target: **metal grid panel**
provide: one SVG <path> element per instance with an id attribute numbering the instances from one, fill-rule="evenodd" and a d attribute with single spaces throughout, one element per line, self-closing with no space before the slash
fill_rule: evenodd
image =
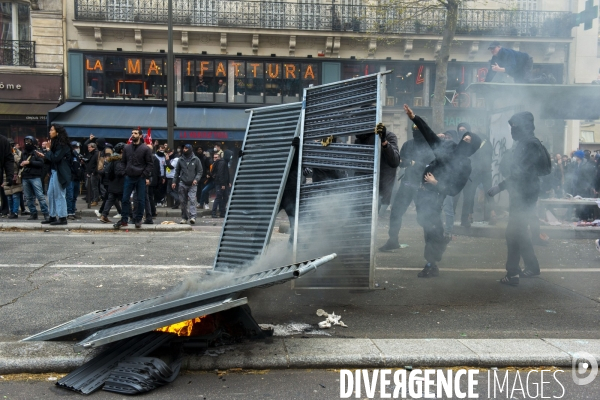
<path id="1" fill-rule="evenodd" d="M 246 304 L 247 304 L 247 298 L 236 299 L 228 298 L 227 299 L 188 309 L 145 319 L 101 330 L 81 341 L 74 347 L 75 351 L 93 348 L 109 343 L 134 336 L 163 327 L 202 316 L 211 314 Z"/>
<path id="2" fill-rule="evenodd" d="M 254 260 L 265 253 L 269 242 L 285 184 L 290 168 L 294 152 L 291 142 L 296 135 L 302 104 L 295 103 L 286 105 L 252 109 L 243 145 L 244 154 L 235 176 L 228 208 L 214 263 L 214 270 L 225 270 L 250 264 Z"/>
<path id="3" fill-rule="evenodd" d="M 101 310 L 90 313 L 38 334 L 23 339 L 23 341 L 38 341 L 69 337 L 80 332 L 92 332 L 98 330 L 151 317 L 164 316 L 174 312 L 186 310 L 213 302 L 223 300 L 240 291 L 256 287 L 264 287 L 285 282 L 299 277 L 334 259 L 337 255 L 332 254 L 316 259 L 310 260 L 247 275 L 233 275 L 225 281 L 220 278 L 222 274 L 206 276 L 202 283 L 209 287 L 217 287 L 191 295 L 174 295 L 168 294 Z"/>
<path id="4" fill-rule="evenodd" d="M 309 167 L 313 169 L 346 171 L 347 177 L 315 183 L 298 184 L 295 227 L 296 235 L 294 246 L 295 256 L 300 259 L 307 254 L 317 254 L 335 251 L 339 256 L 327 270 L 322 270 L 294 284 L 294 288 L 372 288 L 374 264 L 374 235 L 377 219 L 380 147 L 380 139 L 374 132 L 375 125 L 381 121 L 381 97 L 384 72 L 350 80 L 305 89 L 301 129 L 300 165 L 299 170 Z M 374 145 L 365 145 L 334 143 L 324 146 L 315 141 L 332 135 L 336 137 L 351 137 L 363 134 L 371 134 L 374 138 Z"/>

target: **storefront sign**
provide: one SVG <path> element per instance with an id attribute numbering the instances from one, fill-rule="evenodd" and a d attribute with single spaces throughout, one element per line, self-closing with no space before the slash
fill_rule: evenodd
<path id="1" fill-rule="evenodd" d="M 228 140 L 229 136 L 228 132 L 224 131 L 178 131 L 178 139 L 181 140 L 185 139 L 208 140 Z"/>
<path id="2" fill-rule="evenodd" d="M 61 88 L 62 80 L 61 76 L 23 75 L 25 74 L 0 74 L 0 101 L 13 100 L 55 101 L 58 102 L 61 95 Z"/>

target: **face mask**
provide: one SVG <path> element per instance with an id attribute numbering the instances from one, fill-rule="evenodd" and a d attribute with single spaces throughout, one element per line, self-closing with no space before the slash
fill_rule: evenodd
<path id="1" fill-rule="evenodd" d="M 31 151 L 36 148 L 35 147 L 32 143 L 27 144 L 26 142 L 25 147 L 25 148 L 27 151 Z"/>
<path id="2" fill-rule="evenodd" d="M 73 150 L 76 154 L 78 154 L 80 153 L 80 151 L 78 148 Z"/>
<path id="3" fill-rule="evenodd" d="M 181 149 L 179 147 L 177 150 L 178 153 L 181 153 Z"/>
<path id="4" fill-rule="evenodd" d="M 187 156 L 190 154 L 190 151 L 188 150 L 184 150 L 183 153 L 186 157 Z"/>
<path id="5" fill-rule="evenodd" d="M 575 163 L 577 159 L 576 157 L 572 157 L 571 162 Z"/>
<path id="6" fill-rule="evenodd" d="M 162 151 L 157 151 L 157 152 L 156 154 L 161 157 L 164 156 L 164 152 Z"/>
<path id="7" fill-rule="evenodd" d="M 216 147 L 212 150 L 214 150 L 214 152 L 218 152 L 218 149 Z"/>

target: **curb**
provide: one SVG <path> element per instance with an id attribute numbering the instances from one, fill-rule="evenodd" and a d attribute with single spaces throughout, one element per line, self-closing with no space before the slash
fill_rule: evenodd
<path id="1" fill-rule="evenodd" d="M 156 212 L 158 218 L 163 217 L 162 218 L 166 217 L 181 218 L 181 209 L 171 209 L 157 208 Z M 79 210 L 75 213 L 79 216 L 92 217 L 96 217 L 95 210 L 97 208 L 91 208 L 89 209 L 85 209 Z M 206 217 L 210 217 L 212 212 L 211 210 L 199 209 L 197 211 L 197 218 Z M 113 209 L 113 213 L 116 213 L 116 210 Z"/>
<path id="2" fill-rule="evenodd" d="M 109 231 L 118 232 L 113 228 L 112 224 L 94 223 L 84 223 L 70 222 L 66 225 L 44 225 L 38 224 L 13 222 L 15 223 L 0 223 L 0 230 L 14 230 L 41 231 L 64 231 L 79 230 L 102 231 Z M 131 231 L 159 231 L 164 232 L 193 231 L 192 225 L 174 224 L 163 225 L 159 224 L 154 225 L 142 225 L 142 228 L 137 229 L 132 225 L 126 228 Z M 124 227 L 121 231 L 125 231 Z"/>
<path id="3" fill-rule="evenodd" d="M 273 338 L 266 340 L 221 347 L 218 355 L 213 351 L 201 355 L 188 355 L 184 359 L 181 369 L 199 371 L 236 368 L 248 369 L 367 368 L 401 368 L 406 366 L 423 367 L 538 367 L 542 366 L 571 367 L 577 353 L 586 352 L 600 362 L 600 340 L 574 339 L 394 339 Z M 73 352 L 72 342 L 0 342 L 0 374 L 55 372 L 69 372 L 95 356 L 99 350 L 88 350 L 77 353 Z"/>
<path id="4" fill-rule="evenodd" d="M 588 227 L 570 227 L 542 226 L 541 231 L 545 233 L 550 237 L 550 242 L 553 239 L 597 239 L 600 235 L 600 228 Z M 505 239 L 506 226 L 473 225 L 469 228 L 465 228 L 459 224 L 455 224 L 453 231 L 454 234 L 467 236 L 500 239 Z"/>

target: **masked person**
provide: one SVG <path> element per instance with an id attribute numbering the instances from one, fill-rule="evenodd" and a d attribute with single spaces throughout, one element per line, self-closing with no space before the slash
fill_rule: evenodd
<path id="1" fill-rule="evenodd" d="M 402 176 L 400 186 L 394 198 L 391 209 L 390 221 L 390 225 L 388 233 L 389 237 L 388 241 L 378 250 L 383 251 L 389 251 L 400 247 L 398 237 L 402 223 L 402 218 L 411 203 L 416 197 L 416 193 L 420 186 L 422 178 L 426 165 L 434 159 L 434 154 L 415 124 L 412 128 L 413 139 L 409 140 L 402 145 L 399 154 L 400 158 L 399 167 L 404 169 L 404 175 Z"/>
<path id="2" fill-rule="evenodd" d="M 488 195 L 493 197 L 507 188 L 509 195 L 509 217 L 505 235 L 507 246 L 506 276 L 500 280 L 501 283 L 515 286 L 519 284 L 519 277 L 529 278 L 540 274 L 539 263 L 534 251 L 528 226 L 531 220 L 531 216 L 535 214 L 535 208 L 540 190 L 540 182 L 539 177 L 551 173 L 551 159 L 545 148 L 534 135 L 534 116 L 529 112 L 522 112 L 513 115 L 509 121 L 512 137 L 515 142 L 508 156 L 503 157 L 500 167 L 503 175 L 506 179 L 488 191 Z M 519 265 L 522 257 L 526 268 L 522 271 Z"/>
<path id="3" fill-rule="evenodd" d="M 464 134 L 458 144 L 450 140 L 444 140 L 437 136 L 421 118 L 415 115 L 408 106 L 404 105 L 405 112 L 417 127 L 431 148 L 435 157 L 425 168 L 422 178 L 421 185 L 417 193 L 417 222 L 423 227 L 425 243 L 424 256 L 427 262 L 423 270 L 417 276 L 423 278 L 439 276 L 439 270 L 437 264 L 441 259 L 448 243 L 444 236 L 444 229 L 441 217 L 442 205 L 446 196 L 455 196 L 464 188 L 471 172 L 471 163 L 468 157 L 475 153 L 481 144 L 481 140 L 478 136 L 471 133 Z"/>
<path id="4" fill-rule="evenodd" d="M 387 131 L 387 129 L 382 122 L 375 126 L 375 132 L 380 138 L 381 146 L 379 191 L 379 205 L 386 208 L 391 202 L 391 197 L 396 175 L 396 170 L 400 163 L 400 155 L 398 145 L 398 140 L 395 134 Z M 356 136 L 355 144 L 364 145 L 375 145 L 375 138 L 374 134 L 361 134 Z"/>
<path id="5" fill-rule="evenodd" d="M 179 199 L 181 207 L 182 218 L 180 222 L 182 224 L 190 223 L 195 224 L 196 214 L 197 216 L 196 202 L 198 183 L 203 175 L 202 165 L 199 159 L 194 155 L 192 145 L 186 144 L 183 149 L 183 155 L 180 157 L 176 167 L 172 185 L 172 189 L 178 186 Z"/>

